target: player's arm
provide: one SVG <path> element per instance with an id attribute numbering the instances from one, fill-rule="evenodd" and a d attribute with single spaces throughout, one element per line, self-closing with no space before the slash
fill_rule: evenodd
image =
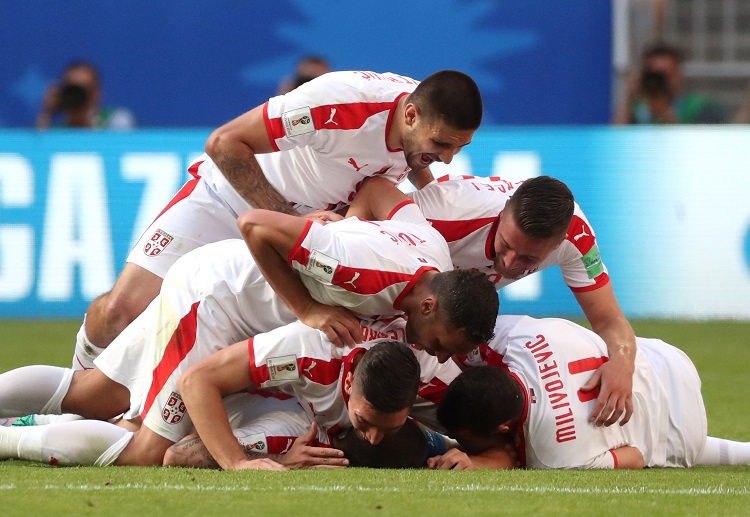
<path id="1" fill-rule="evenodd" d="M 428 459 L 428 468 L 439 470 L 463 470 L 486 469 L 511 469 L 517 466 L 516 461 L 506 448 L 492 448 L 475 455 L 469 455 L 457 448 L 454 448 L 447 451 L 445 454 Z"/>
<path id="2" fill-rule="evenodd" d="M 386 220 L 393 210 L 400 204 L 409 200 L 408 196 L 400 190 L 394 184 L 383 178 L 375 177 L 370 177 L 365 180 L 355 196 L 347 212 L 347 217 L 357 217 L 368 220 Z"/>
<path id="3" fill-rule="evenodd" d="M 408 173 L 407 178 L 417 190 L 421 189 L 435 179 L 429 167 L 426 167 L 418 170 L 412 170 Z"/>
<path id="4" fill-rule="evenodd" d="M 249 460 L 271 459 L 291 469 L 319 467 L 326 468 L 344 467 L 348 465 L 348 460 L 344 458 L 343 451 L 333 448 L 308 445 L 316 439 L 318 430 L 317 424 L 313 423 L 310 428 L 304 435 L 297 438 L 292 446 L 286 454 L 266 454 L 244 449 L 244 453 Z M 216 469 L 221 468 L 197 434 L 192 434 L 170 447 L 164 457 L 164 466 Z"/>
<path id="5" fill-rule="evenodd" d="M 601 385 L 600 392 L 589 419 L 598 426 L 604 425 L 609 426 L 619 420 L 622 426 L 629 421 L 633 413 L 632 394 L 632 379 L 635 368 L 635 355 L 636 349 L 635 336 L 631 326 L 625 317 L 615 297 L 611 282 L 594 290 L 574 293 L 577 300 L 593 329 L 606 343 L 610 360 L 600 367 L 581 390 L 590 391 Z"/>
<path id="6" fill-rule="evenodd" d="M 274 151 L 263 119 L 263 104 L 243 114 L 213 131 L 206 142 L 205 151 L 216 164 L 233 188 L 252 206 L 289 214 L 297 214 L 286 199 L 269 183 L 254 155 Z"/>
<path id="7" fill-rule="evenodd" d="M 178 381 L 178 389 L 196 430 L 201 437 L 207 450 L 219 466 L 225 470 L 246 469 L 275 470 L 287 470 L 284 466 L 268 458 L 258 459 L 248 459 L 243 448 L 234 436 L 222 400 L 223 396 L 255 387 L 249 368 L 249 354 L 247 341 L 235 344 L 211 355 L 202 361 L 192 366 Z"/>
<path id="8" fill-rule="evenodd" d="M 309 220 L 286 214 L 281 214 L 265 210 L 255 209 L 242 214 L 238 220 L 238 226 L 259 268 L 270 285 L 295 316 L 306 325 L 319 329 L 336 345 L 353 345 L 361 341 L 362 337 L 359 319 L 350 311 L 342 307 L 334 307 L 322 304 L 314 300 L 294 270 L 287 261 L 292 249 L 309 224 Z"/>

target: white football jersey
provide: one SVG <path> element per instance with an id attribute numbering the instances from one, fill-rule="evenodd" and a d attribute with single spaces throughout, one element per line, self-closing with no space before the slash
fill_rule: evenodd
<path id="1" fill-rule="evenodd" d="M 284 95 L 270 98 L 263 107 L 266 129 L 276 152 L 255 155 L 270 183 L 302 213 L 318 209 L 334 210 L 351 202 L 362 181 L 369 176 L 382 176 L 396 184 L 403 182 L 409 171 L 402 149 L 389 149 L 386 142 L 398 101 L 416 88 L 418 81 L 397 74 L 359 71 L 342 71 L 325 74 Z M 229 184 L 208 156 L 200 157 L 199 174 L 207 179 L 237 215 L 251 208 Z"/>
<path id="2" fill-rule="evenodd" d="M 430 270 L 449 271 L 452 267 L 449 251 L 444 239 L 424 218 L 414 203 L 407 201 L 395 210 L 387 221 L 366 221 L 354 217 L 323 225 L 312 221 L 308 222 L 307 228 L 289 255 L 289 263 L 301 273 L 301 279 L 314 298 L 321 303 L 346 307 L 366 318 L 401 314 L 400 302 L 423 273 Z"/>
<path id="3" fill-rule="evenodd" d="M 596 369 L 609 359 L 606 344 L 598 335 L 569 321 L 560 319 L 536 319 L 525 316 L 498 316 L 493 340 L 462 360 L 467 367 L 485 364 L 504 367 L 519 381 L 525 393 L 526 405 L 518 431 L 521 438 L 519 448 L 528 468 L 589 468 L 606 464 L 614 465 L 614 455 L 609 451 L 625 445 L 638 448 L 643 455 L 646 466 L 687 467 L 695 463 L 703 449 L 707 431 L 705 410 L 700 391 L 700 380 L 693 364 L 680 350 L 659 340 L 638 338 L 633 381 L 633 416 L 625 426 L 597 427 L 588 421 L 599 391 L 585 393 L 580 390 Z"/>
<path id="4" fill-rule="evenodd" d="M 517 280 L 503 277 L 494 271 L 493 265 L 495 233 L 500 215 L 507 201 L 521 182 L 513 182 L 497 177 L 443 176 L 423 188 L 408 195 L 419 207 L 424 215 L 443 236 L 448 244 L 454 266 L 460 269 L 472 269 L 484 271 L 499 289 Z M 609 281 L 607 270 L 601 259 L 594 232 L 580 207 L 576 203 L 574 214 L 565 239 L 535 270 L 527 271 L 520 278 L 554 265 L 560 266 L 565 283 L 574 291 L 586 291 L 598 288 Z"/>
<path id="5" fill-rule="evenodd" d="M 354 347 L 335 347 L 323 333 L 299 322 L 295 322 L 267 333 L 258 335 L 248 341 L 250 360 L 250 370 L 255 386 L 262 391 L 281 394 L 295 397 L 311 419 L 316 421 L 320 427 L 319 440 L 328 444 L 328 434 L 350 424 L 347 407 L 348 396 L 343 389 L 343 381 L 352 368 L 351 362 L 358 352 L 365 350 L 374 344 L 372 340 Z M 433 357 L 422 351 L 411 348 L 421 365 L 420 389 L 415 405 L 423 410 L 441 400 L 446 387 L 460 371 L 456 365 L 450 361 L 442 365 Z M 404 321 L 401 317 L 388 320 L 380 320 L 363 324 L 363 332 L 368 340 L 385 338 L 405 341 Z"/>

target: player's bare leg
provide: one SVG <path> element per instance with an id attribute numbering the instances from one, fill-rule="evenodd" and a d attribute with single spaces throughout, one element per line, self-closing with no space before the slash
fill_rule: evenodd
<path id="1" fill-rule="evenodd" d="M 140 426 L 142 427 L 134 434 L 133 438 L 114 463 L 114 465 L 125 466 L 161 466 L 166 451 L 175 443 L 163 437 L 144 426 Z"/>
<path id="2" fill-rule="evenodd" d="M 77 336 L 73 368 L 77 370 L 94 368 L 93 360 L 139 315 L 158 294 L 162 283 L 162 278 L 138 265 L 127 263 L 111 291 L 98 297 L 90 304 L 83 324 Z"/>

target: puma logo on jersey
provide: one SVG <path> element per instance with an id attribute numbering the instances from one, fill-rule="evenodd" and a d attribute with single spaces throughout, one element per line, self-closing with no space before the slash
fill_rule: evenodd
<path id="1" fill-rule="evenodd" d="M 284 454 L 288 452 L 293 443 L 293 439 L 289 438 L 288 440 L 287 438 L 287 443 L 284 449 L 282 450 L 280 454 Z"/>
<path id="2" fill-rule="evenodd" d="M 335 121 L 334 120 L 335 115 L 336 115 L 337 110 L 335 107 L 331 109 L 330 117 L 329 118 L 324 124 L 325 125 L 332 123 L 336 125 L 338 125 L 339 124 Z"/>
<path id="3" fill-rule="evenodd" d="M 309 378 L 312 378 L 312 369 L 315 368 L 316 364 L 317 364 L 316 361 L 312 361 L 308 367 L 303 369 L 303 370 Z"/>
<path id="4" fill-rule="evenodd" d="M 355 281 L 359 278 L 360 274 L 359 272 L 355 272 L 354 275 L 350 281 L 345 282 L 344 281 L 342 285 L 349 284 L 351 284 L 352 287 L 356 289 Z"/>
<path id="5" fill-rule="evenodd" d="M 370 164 L 365 164 L 360 167 L 360 165 L 359 167 L 353 157 L 348 160 L 348 163 L 354 167 L 358 172 L 365 167 L 369 165 Z"/>
<path id="6" fill-rule="evenodd" d="M 573 240 L 577 242 L 580 238 L 587 236 L 589 236 L 591 235 L 587 233 L 586 230 L 585 226 L 582 226 L 582 232 L 578 234 L 573 237 Z"/>

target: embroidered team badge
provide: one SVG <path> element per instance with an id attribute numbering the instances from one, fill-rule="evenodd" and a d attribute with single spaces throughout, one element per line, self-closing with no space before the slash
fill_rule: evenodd
<path id="1" fill-rule="evenodd" d="M 170 244 L 173 239 L 173 237 L 161 229 L 157 229 L 146 244 L 144 246 L 143 250 L 145 255 L 153 257 L 157 256 Z"/>
<path id="2" fill-rule="evenodd" d="M 288 111 L 282 114 L 281 118 L 284 128 L 287 137 L 292 137 L 313 132 L 316 130 L 313 121 L 311 111 L 309 107 L 300 108 Z"/>
<path id="3" fill-rule="evenodd" d="M 310 255 L 306 268 L 307 271 L 312 275 L 325 282 L 331 283 L 337 267 L 339 265 L 339 261 L 316 250 L 313 250 Z"/>
<path id="4" fill-rule="evenodd" d="M 173 391 L 170 396 L 167 402 L 162 409 L 162 417 L 165 422 L 169 424 L 177 424 L 182 420 L 186 411 L 186 408 L 179 394 Z"/>
<path id="5" fill-rule="evenodd" d="M 269 358 L 267 360 L 267 365 L 269 377 L 271 381 L 289 381 L 299 379 L 299 374 L 296 355 L 292 354 L 291 355 Z"/>

